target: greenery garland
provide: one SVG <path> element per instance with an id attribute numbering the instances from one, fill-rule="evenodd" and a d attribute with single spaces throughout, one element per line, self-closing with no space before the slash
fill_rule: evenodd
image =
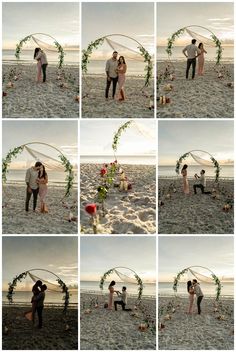
<path id="1" fill-rule="evenodd" d="M 18 154 L 22 153 L 22 152 L 24 148 L 23 146 L 18 146 L 20 147 L 17 147 L 12 150 L 10 150 L 5 158 L 5 159 L 2 160 L 2 181 L 5 183 L 7 180 L 7 176 L 8 168 L 11 163 L 13 158 L 16 158 Z"/>
<path id="2" fill-rule="evenodd" d="M 177 292 L 177 290 L 180 278 L 182 276 L 188 271 L 188 268 L 185 269 L 179 272 L 175 278 L 174 277 L 173 289 L 176 294 Z"/>
<path id="3" fill-rule="evenodd" d="M 69 160 L 62 154 L 61 153 L 58 157 L 60 158 L 61 162 L 65 169 L 66 174 L 67 172 L 66 180 L 67 184 L 66 185 L 66 192 L 64 197 L 67 197 L 71 195 L 71 190 L 72 190 L 74 178 L 73 167 Z"/>
<path id="4" fill-rule="evenodd" d="M 187 158 L 189 156 L 189 152 L 184 154 L 178 159 L 180 160 L 177 160 L 175 170 L 178 175 L 179 175 L 180 166 L 183 160 Z"/>
<path id="5" fill-rule="evenodd" d="M 221 293 L 221 289 L 222 287 L 221 283 L 219 279 L 216 275 L 212 273 L 211 275 L 213 279 L 216 286 L 217 286 L 216 289 L 216 299 L 218 302 Z"/>
<path id="6" fill-rule="evenodd" d="M 220 168 L 219 164 L 216 159 L 213 158 L 215 157 L 211 157 L 211 161 L 213 162 L 215 170 L 215 175 L 216 173 L 215 178 L 215 182 L 218 182 L 220 171 L 221 168 Z"/>
<path id="7" fill-rule="evenodd" d="M 131 124 L 134 121 L 132 120 L 131 120 L 127 122 L 126 123 L 121 125 L 118 130 L 115 134 L 113 138 L 112 148 L 114 152 L 117 152 L 118 145 L 120 141 L 120 139 L 122 132 L 126 130 Z"/>
<path id="8" fill-rule="evenodd" d="M 62 290 L 63 293 L 65 294 L 62 299 L 64 300 L 64 307 L 63 312 L 66 312 L 67 308 L 69 304 L 70 293 L 69 292 L 68 288 L 64 282 L 60 279 L 58 277 L 57 281 Z"/>
<path id="9" fill-rule="evenodd" d="M 101 37 L 103 38 L 99 38 L 89 44 L 86 50 L 82 50 L 83 55 L 82 56 L 82 71 L 85 73 L 87 73 L 87 66 L 89 62 L 89 59 L 94 49 L 96 49 L 101 45 L 102 45 L 105 39 L 105 37 Z"/>
<path id="10" fill-rule="evenodd" d="M 67 197 L 71 195 L 71 188 L 72 190 L 74 178 L 73 167 L 69 160 L 62 154 L 58 156 L 61 161 L 61 162 L 64 167 L 67 174 L 65 181 L 67 182 L 66 187 L 65 196 L 63 197 Z M 18 154 L 23 153 L 24 145 L 21 146 L 17 147 L 12 150 L 9 151 L 5 158 L 2 159 L 2 180 L 5 184 L 7 180 L 7 175 L 9 166 L 11 163 L 13 158 L 17 158 Z"/>
<path id="11" fill-rule="evenodd" d="M 216 54 L 216 63 L 217 65 L 221 63 L 220 62 L 222 58 L 222 54 L 223 50 L 221 41 L 213 34 L 212 33 L 211 37 L 217 49 Z"/>
<path id="12" fill-rule="evenodd" d="M 98 48 L 99 46 L 103 44 L 106 37 L 106 36 L 99 38 L 92 42 L 88 45 L 87 49 L 82 50 L 83 55 L 82 56 L 82 71 L 85 75 L 88 71 L 87 67 L 89 62 L 90 57 L 92 54 L 93 50 Z M 152 77 L 153 65 L 151 56 L 147 50 L 141 45 L 138 45 L 137 49 L 139 49 L 140 53 L 144 60 L 144 63 L 146 63 L 146 65 L 144 69 L 146 73 L 145 74 L 145 86 L 147 86 L 150 84 L 150 80 Z"/>
<path id="13" fill-rule="evenodd" d="M 145 87 L 149 86 L 150 82 L 151 77 L 152 79 L 153 65 L 151 55 L 149 53 L 143 46 L 138 46 L 139 52 L 140 50 L 141 55 L 144 59 L 144 63 L 146 63 L 146 65 L 144 69 L 146 73 L 145 76 Z"/>
<path id="14" fill-rule="evenodd" d="M 6 296 L 8 298 L 9 304 L 13 303 L 13 298 L 14 290 L 16 287 L 18 282 L 20 282 L 24 279 L 26 278 L 28 272 L 24 272 L 14 278 L 12 282 L 8 283 L 8 292 Z"/>
<path id="15" fill-rule="evenodd" d="M 23 46 L 27 41 L 31 39 L 33 35 L 29 35 L 24 38 L 17 44 L 16 45 L 15 56 L 18 61 L 20 58 L 20 54 Z M 64 58 L 65 54 L 63 49 L 61 45 L 55 40 L 54 39 L 54 44 L 57 49 L 59 55 L 58 57 L 59 61 L 58 66 L 60 69 L 64 63 Z"/>
<path id="16" fill-rule="evenodd" d="M 138 287 L 139 285 L 138 292 L 138 300 L 142 301 L 141 300 L 143 291 L 143 283 L 140 277 L 135 273 L 134 272 L 134 276 L 137 282 Z M 113 268 L 104 273 L 100 280 L 99 286 L 102 291 L 103 289 L 104 283 L 107 277 L 112 274 L 115 270 L 117 268 Z"/>
<path id="17" fill-rule="evenodd" d="M 174 33 L 172 35 L 168 40 L 166 51 L 169 56 L 171 56 L 172 55 L 172 51 L 173 45 L 176 39 L 182 35 L 184 33 L 185 29 L 186 28 L 182 28 L 180 29 Z"/>

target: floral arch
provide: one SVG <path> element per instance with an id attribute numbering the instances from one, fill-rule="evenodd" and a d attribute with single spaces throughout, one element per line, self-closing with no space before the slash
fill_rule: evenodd
<path id="1" fill-rule="evenodd" d="M 2 182 L 6 184 L 7 178 L 7 173 L 12 160 L 22 153 L 25 149 L 35 160 L 41 160 L 46 157 L 54 162 L 57 162 L 65 172 L 67 176 L 66 177 L 66 185 L 65 192 L 63 199 L 70 196 L 72 190 L 74 178 L 73 167 L 69 160 L 66 157 L 58 148 L 49 144 L 41 142 L 30 142 L 14 148 L 14 149 L 9 151 L 5 158 L 2 161 Z M 31 145 L 43 145 L 52 148 L 58 152 L 58 160 L 55 160 L 46 155 L 31 148 Z"/>
<path id="2" fill-rule="evenodd" d="M 115 42 L 111 41 L 111 38 L 115 36 L 121 37 L 129 39 L 135 43 L 140 55 L 143 57 L 143 60 L 146 65 L 145 69 L 145 87 L 149 86 L 152 75 L 153 67 L 152 58 L 150 54 L 142 45 L 142 44 L 135 39 L 129 36 L 122 34 L 110 34 L 99 38 L 92 42 L 88 45 L 87 49 L 83 50 L 82 53 L 83 53 L 82 58 L 82 70 L 85 75 L 87 72 L 87 68 L 89 61 L 90 57 L 94 51 L 106 41 L 110 47 L 114 50 L 115 50 L 115 46 L 118 45 L 128 50 L 133 51 L 133 50 Z"/>
<path id="3" fill-rule="evenodd" d="M 8 285 L 8 290 L 7 297 L 10 305 L 11 304 L 13 303 L 13 295 L 18 283 L 25 279 L 27 277 L 31 278 L 33 282 L 40 280 L 47 284 L 48 290 L 56 292 L 60 292 L 64 294 L 63 298 L 64 302 L 64 307 L 63 312 L 66 312 L 67 308 L 69 304 L 69 298 L 70 296 L 68 288 L 58 275 L 48 270 L 44 269 L 40 269 L 35 268 L 37 269 L 31 269 L 24 272 L 14 277 L 12 281 Z M 35 275 L 34 274 L 35 271 L 45 272 L 51 274 L 54 278 L 56 283 L 52 283 L 48 281 L 42 279 Z"/>
<path id="4" fill-rule="evenodd" d="M 100 280 L 99 286 L 102 291 L 103 289 L 104 283 L 107 277 L 114 273 L 115 274 L 121 279 L 124 281 L 131 282 L 136 282 L 138 286 L 138 299 L 140 302 L 142 298 L 143 288 L 143 283 L 141 279 L 135 271 L 131 269 L 126 267 L 119 266 L 108 270 L 108 271 L 104 273 Z M 124 269 L 129 271 L 129 272 L 132 276 L 124 274 L 120 272 L 120 269 Z"/>
<path id="5" fill-rule="evenodd" d="M 63 48 L 55 38 L 48 34 L 42 33 L 34 33 L 27 36 L 20 40 L 20 42 L 16 45 L 15 56 L 17 59 L 18 60 L 20 59 L 20 55 L 23 45 L 27 43 L 28 41 L 32 39 L 36 45 L 37 45 L 46 49 L 47 50 L 54 51 L 54 49 L 57 49 L 58 53 L 58 68 L 61 68 L 64 62 L 64 56 L 65 54 Z M 48 38 L 53 40 L 53 47 L 50 48 L 51 45 L 48 44 L 37 38 L 37 35 L 42 35 Z"/>
<path id="6" fill-rule="evenodd" d="M 175 170 L 178 175 L 179 175 L 180 171 L 180 167 L 183 161 L 184 160 L 188 157 L 191 156 L 193 160 L 194 160 L 198 163 L 204 165 L 213 165 L 215 169 L 215 182 L 218 182 L 219 177 L 220 173 L 220 166 L 216 159 L 212 156 L 209 152 L 201 150 L 192 150 L 184 154 L 177 160 Z M 198 152 L 202 153 L 202 154 L 207 156 L 210 160 L 209 161 L 205 158 L 201 157 L 197 155 Z"/>
<path id="7" fill-rule="evenodd" d="M 215 48 L 216 46 L 216 64 L 220 64 L 221 59 L 223 50 L 221 42 L 217 36 L 209 29 L 205 27 L 198 25 L 190 25 L 185 27 L 181 28 L 172 34 L 170 38 L 168 38 L 168 42 L 167 46 L 166 51 L 169 57 L 173 56 L 172 55 L 172 50 L 176 39 L 183 35 L 184 33 L 188 33 L 191 37 L 197 39 L 198 37 L 200 41 L 210 44 L 211 46 L 213 41 Z M 196 28 L 202 29 L 210 33 L 210 39 L 201 35 L 200 35 L 192 30 Z"/>
<path id="8" fill-rule="evenodd" d="M 216 298 L 215 296 L 216 301 L 218 301 L 220 297 L 221 291 L 222 286 L 220 281 L 218 277 L 215 275 L 213 271 L 206 267 L 200 266 L 191 266 L 184 269 L 177 273 L 176 277 L 174 278 L 173 287 L 175 294 L 177 294 L 177 291 L 180 279 L 181 279 L 181 277 L 188 273 L 189 273 L 194 277 L 199 280 L 207 282 L 213 281 L 216 286 Z M 204 269 L 210 273 L 210 277 L 203 275 L 195 270 L 199 268 Z"/>

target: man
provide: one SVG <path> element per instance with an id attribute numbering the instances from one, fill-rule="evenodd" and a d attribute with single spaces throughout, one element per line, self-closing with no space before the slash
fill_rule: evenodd
<path id="1" fill-rule="evenodd" d="M 38 316 L 38 328 L 42 328 L 42 314 L 44 306 L 45 292 L 47 289 L 47 287 L 44 283 L 41 287 L 41 292 L 37 295 L 36 300 L 36 309 Z"/>
<path id="2" fill-rule="evenodd" d="M 203 195 L 204 194 L 211 194 L 211 192 L 209 191 L 207 192 L 205 191 L 206 185 L 205 170 L 201 170 L 200 175 L 199 177 L 196 173 L 194 176 L 197 182 L 193 186 L 194 190 L 194 194 L 198 193 L 197 192 L 197 188 L 200 188 Z"/>
<path id="3" fill-rule="evenodd" d="M 200 316 L 201 312 L 201 302 L 204 296 L 199 284 L 196 279 L 193 279 L 193 283 L 194 293 L 196 294 L 197 300 L 198 313 Z"/>
<path id="4" fill-rule="evenodd" d="M 35 212 L 37 204 L 37 199 L 39 190 L 39 186 L 37 182 L 38 177 L 38 173 L 40 168 L 42 164 L 41 162 L 36 162 L 35 165 L 27 170 L 25 180 L 27 187 L 26 194 L 25 211 L 28 212 L 29 210 L 29 203 L 32 193 L 33 195 L 33 211 Z"/>
<path id="5" fill-rule="evenodd" d="M 201 52 L 195 44 L 196 44 L 196 39 L 192 39 L 192 43 L 188 45 L 184 48 L 182 52 L 186 56 L 187 60 L 186 79 L 188 79 L 189 71 L 189 70 L 192 65 L 192 79 L 194 79 L 195 75 L 196 62 L 196 58 L 200 55 Z M 186 53 L 187 51 L 187 55 Z"/>
<path id="6" fill-rule="evenodd" d="M 126 288 L 124 285 L 122 288 L 122 293 L 118 293 L 118 296 L 122 299 L 118 301 L 114 301 L 115 310 L 117 311 L 117 305 L 121 305 L 122 306 L 122 310 L 127 310 L 125 309 L 127 302 L 127 295 Z"/>
<path id="7" fill-rule="evenodd" d="M 108 100 L 109 91 L 111 83 L 112 81 L 112 95 L 113 99 L 114 99 L 116 91 L 117 81 L 118 83 L 118 75 L 117 71 L 118 65 L 118 59 L 117 61 L 118 52 L 116 51 L 114 51 L 111 58 L 106 62 L 106 67 L 105 69 L 107 77 L 106 85 L 105 96 L 106 100 Z"/>
<path id="8" fill-rule="evenodd" d="M 36 60 L 40 60 L 41 62 L 42 71 L 43 75 L 43 83 L 47 82 L 46 81 L 46 71 L 48 64 L 47 57 L 45 53 L 42 49 L 40 49 L 36 57 Z"/>

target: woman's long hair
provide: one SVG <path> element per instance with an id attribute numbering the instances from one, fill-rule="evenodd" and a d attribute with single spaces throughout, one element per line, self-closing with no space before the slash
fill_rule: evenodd
<path id="1" fill-rule="evenodd" d="M 187 169 L 188 167 L 188 165 L 186 164 L 184 164 L 181 170 L 181 174 L 182 172 L 182 171 Z"/>
<path id="2" fill-rule="evenodd" d="M 120 56 L 118 60 L 118 67 L 119 65 L 120 67 L 121 63 L 120 59 L 122 58 L 123 60 L 123 64 L 126 64 L 124 56 Z"/>
<path id="3" fill-rule="evenodd" d="M 109 284 L 109 287 L 114 286 L 116 283 L 114 280 L 110 282 L 112 283 Z"/>
<path id="4" fill-rule="evenodd" d="M 40 169 L 38 173 L 38 178 L 42 179 L 41 178 L 47 179 L 46 178 L 47 174 L 45 168 L 44 164 L 43 166 L 42 164 L 43 169 L 42 174 Z"/>
<path id="5" fill-rule="evenodd" d="M 34 59 L 35 59 L 37 55 L 40 50 L 39 46 L 38 48 L 35 48 L 34 55 Z"/>
<path id="6" fill-rule="evenodd" d="M 187 290 L 189 293 L 189 291 L 192 286 L 192 282 L 189 280 L 187 283 Z"/>
<path id="7" fill-rule="evenodd" d="M 201 45 L 203 48 L 203 43 L 199 43 L 198 48 L 201 49 Z"/>

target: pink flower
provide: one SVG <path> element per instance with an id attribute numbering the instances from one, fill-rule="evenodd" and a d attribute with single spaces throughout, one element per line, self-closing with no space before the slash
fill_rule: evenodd
<path id="1" fill-rule="evenodd" d="M 85 208 L 86 212 L 91 215 L 95 215 L 97 210 L 97 207 L 95 203 L 92 203 L 85 206 Z"/>

